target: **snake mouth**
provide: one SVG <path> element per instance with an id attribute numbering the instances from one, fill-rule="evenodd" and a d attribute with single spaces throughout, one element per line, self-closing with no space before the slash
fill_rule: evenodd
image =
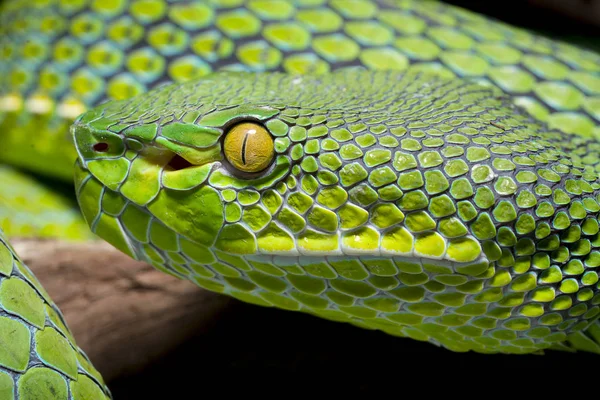
<path id="1" fill-rule="evenodd" d="M 177 154 L 173 154 L 172 158 L 170 160 L 167 165 L 167 167 L 174 171 L 179 171 L 184 169 L 189 168 L 194 166 L 191 162 L 182 157 L 181 155 Z"/>

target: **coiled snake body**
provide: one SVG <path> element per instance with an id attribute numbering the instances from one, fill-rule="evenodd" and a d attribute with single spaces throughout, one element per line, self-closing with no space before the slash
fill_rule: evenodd
<path id="1" fill-rule="evenodd" d="M 526 353 L 552 348 L 600 351 L 598 269 L 600 265 L 598 160 L 600 125 L 600 55 L 439 3 L 427 1 L 213 1 L 167 2 L 158 0 L 59 2 L 28 8 L 15 1 L 2 4 L 3 69 L 0 101 L 2 142 L 0 157 L 6 162 L 58 177 L 72 177 L 74 158 L 77 197 L 86 222 L 96 234 L 130 256 L 211 290 L 256 304 L 294 310 L 439 345 L 454 351 Z"/>

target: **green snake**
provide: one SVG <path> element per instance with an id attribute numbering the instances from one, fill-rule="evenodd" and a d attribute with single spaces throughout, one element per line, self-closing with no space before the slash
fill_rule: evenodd
<path id="1" fill-rule="evenodd" d="M 94 233 L 133 258 L 146 261 L 162 271 L 246 302 L 301 312 L 442 346 L 455 352 L 529 353 L 552 349 L 600 351 L 599 216 L 600 55 L 435 1 L 303 0 L 291 1 L 239 0 L 207 1 L 117 0 L 65 1 L 4 2 L 1 10 L 0 161 L 66 181 L 75 176 L 75 191 L 85 221 Z M 62 398 L 77 398 L 77 377 L 44 358 L 28 370 L 8 365 L 0 352 L 0 368 L 18 388 L 31 370 L 58 371 L 70 389 Z M 6 323 L 32 324 L 31 318 L 4 305 Z M 102 396 L 109 395 L 100 380 L 79 363 L 80 371 Z M 14 278 L 8 273 L 0 288 L 13 279 L 33 285 L 21 272 Z"/>

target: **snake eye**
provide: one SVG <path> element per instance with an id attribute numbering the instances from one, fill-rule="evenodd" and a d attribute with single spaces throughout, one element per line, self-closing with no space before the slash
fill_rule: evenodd
<path id="1" fill-rule="evenodd" d="M 248 173 L 254 173 L 262 171 L 270 164 L 274 157 L 274 143 L 272 137 L 264 127 L 254 123 L 246 122 L 233 126 L 226 135 L 224 142 L 224 149 L 225 157 L 231 165 L 240 171 Z"/>

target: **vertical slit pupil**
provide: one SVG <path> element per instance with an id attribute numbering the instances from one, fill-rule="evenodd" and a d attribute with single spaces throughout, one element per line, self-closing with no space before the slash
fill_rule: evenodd
<path id="1" fill-rule="evenodd" d="M 242 145 L 241 152 L 242 163 L 245 165 L 246 165 L 246 149 L 249 133 L 247 131 L 244 137 Z"/>

